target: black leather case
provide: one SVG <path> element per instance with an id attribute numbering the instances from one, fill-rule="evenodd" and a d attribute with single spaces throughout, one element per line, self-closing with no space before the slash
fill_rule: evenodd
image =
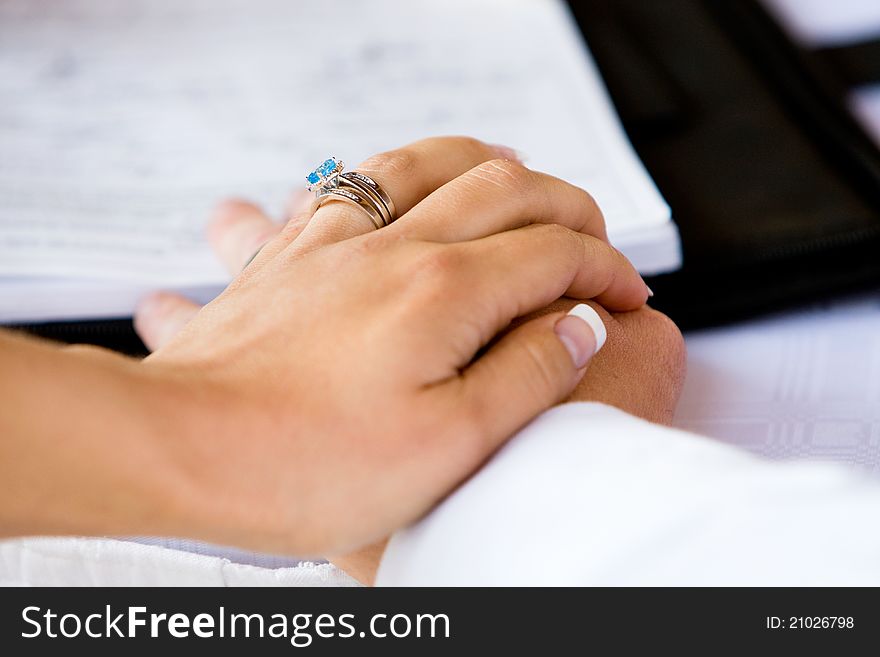
<path id="1" fill-rule="evenodd" d="M 835 68 L 824 57 L 797 48 L 754 0 L 597 0 L 570 4 L 600 68 L 634 146 L 669 203 L 683 239 L 684 267 L 678 272 L 648 281 L 657 294 L 652 304 L 668 313 L 684 328 L 721 323 L 878 284 L 880 274 L 880 152 L 851 117 L 843 103 L 847 91 Z"/>

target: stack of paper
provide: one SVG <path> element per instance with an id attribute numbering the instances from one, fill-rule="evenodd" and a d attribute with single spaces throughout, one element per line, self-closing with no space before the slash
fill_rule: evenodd
<path id="1" fill-rule="evenodd" d="M 189 0 L 174 2 L 89 0 L 43 3 L 14 0 L 0 4 L 0 303 L 0 322 L 127 316 L 140 296 L 155 288 L 174 288 L 207 300 L 227 282 L 204 240 L 204 223 L 212 203 L 229 195 L 247 196 L 276 209 L 316 163 L 333 154 L 352 164 L 367 156 L 433 134 L 467 134 L 524 151 L 530 165 L 589 189 L 604 210 L 612 240 L 647 274 L 679 266 L 679 240 L 669 210 L 625 138 L 590 57 L 565 6 L 559 0 L 324 0 L 318 3 L 230 0 Z"/>

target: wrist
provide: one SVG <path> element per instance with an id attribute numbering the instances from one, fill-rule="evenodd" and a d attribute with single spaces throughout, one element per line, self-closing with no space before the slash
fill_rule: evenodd
<path id="1" fill-rule="evenodd" d="M 141 362 L 99 349 L 76 346 L 76 357 L 88 362 L 94 373 L 93 411 L 97 425 L 84 420 L 77 423 L 78 427 L 87 426 L 86 435 L 79 431 L 79 440 L 91 451 L 89 462 L 79 464 L 87 476 L 76 477 L 78 482 L 89 482 L 80 486 L 81 507 L 85 513 L 79 522 L 87 534 L 133 535 L 173 535 L 188 522 L 197 501 L 181 452 L 194 414 L 186 387 L 173 377 L 158 376 Z M 89 413 L 88 402 L 80 412 Z"/>
<path id="2" fill-rule="evenodd" d="M 222 542 L 222 523 L 231 521 L 222 507 L 222 481 L 215 473 L 218 462 L 235 458 L 234 453 L 224 453 L 218 448 L 222 434 L 229 430 L 228 417 L 234 416 L 232 395 L 226 393 L 222 386 L 209 384 L 204 376 L 191 376 L 186 370 L 148 359 L 137 364 L 133 374 L 142 390 L 143 412 L 146 416 L 145 429 L 157 467 L 154 471 L 145 473 L 142 488 L 152 502 L 153 523 L 146 523 L 136 532 L 218 542 Z"/>
<path id="3" fill-rule="evenodd" d="M 168 447 L 173 494 L 166 499 L 168 524 L 164 534 L 280 554 L 322 555 L 327 539 L 315 525 L 315 507 L 321 504 L 309 487 L 314 485 L 313 474 L 305 465 L 311 456 L 309 448 L 302 450 L 300 459 L 289 458 L 301 433 L 291 420 L 295 416 L 290 399 L 271 400 L 257 381 L 241 384 L 242 372 L 227 367 L 215 368 L 206 362 L 163 357 L 150 357 L 142 365 L 154 388 L 153 396 L 169 417 L 175 438 Z M 311 449 L 317 449 L 317 443 L 310 443 Z"/>
<path id="4" fill-rule="evenodd" d="M 93 347 L 61 348 L 34 340 L 3 337 L 3 395 L 16 413 L 0 419 L 0 516 L 3 535 L 70 534 L 101 535 L 160 532 L 174 520 L 185 487 L 171 449 L 174 431 L 168 422 L 167 401 L 171 396 L 133 360 Z"/>
<path id="5" fill-rule="evenodd" d="M 277 498 L 276 489 L 266 477 L 266 461 L 270 460 L 271 438 L 279 432 L 260 397 L 243 395 L 239 387 L 227 383 L 223 371 L 213 371 L 209 364 L 152 357 L 139 364 L 139 376 L 150 390 L 144 397 L 152 400 L 151 432 L 163 455 L 160 460 L 164 463 L 158 490 L 155 482 L 149 485 L 156 491 L 158 517 L 162 524 L 154 533 L 252 549 L 281 552 L 290 551 L 292 538 L 287 530 L 277 537 L 277 516 L 272 510 L 277 504 L 290 508 Z M 293 478 L 296 464 L 291 463 L 289 475 Z"/>

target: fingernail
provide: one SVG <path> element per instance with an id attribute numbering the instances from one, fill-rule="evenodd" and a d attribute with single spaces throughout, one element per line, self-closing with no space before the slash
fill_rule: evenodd
<path id="1" fill-rule="evenodd" d="M 499 158 L 511 160 L 521 163 L 523 163 L 525 159 L 524 155 L 512 148 L 498 144 L 493 144 L 491 146 Z"/>
<path id="2" fill-rule="evenodd" d="M 648 286 L 646 284 L 647 293 L 648 291 L 648 296 L 649 298 L 653 298 L 654 297 L 654 293 L 652 289 Z"/>
<path id="3" fill-rule="evenodd" d="M 570 310 L 568 314 L 557 322 L 554 329 L 560 340 L 568 350 L 574 364 L 577 369 L 584 367 L 588 360 L 601 349 L 607 339 L 607 333 L 604 324 L 598 314 L 589 306 L 585 304 L 579 304 Z"/>

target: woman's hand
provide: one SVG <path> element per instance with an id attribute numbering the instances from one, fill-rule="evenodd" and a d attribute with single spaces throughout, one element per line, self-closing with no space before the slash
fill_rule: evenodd
<path id="1" fill-rule="evenodd" d="M 366 214 L 339 202 L 290 221 L 222 295 L 204 309 L 142 364 L 157 380 L 172 381 L 181 400 L 176 450 L 189 487 L 192 512 L 182 533 L 191 537 L 265 550 L 312 554 L 339 553 L 374 541 L 420 516 L 467 476 L 525 422 L 572 393 L 597 345 L 592 331 L 584 321 L 557 312 L 530 321 L 492 342 L 512 321 L 564 296 L 595 300 L 616 311 L 642 307 L 648 290 L 630 263 L 607 243 L 601 214 L 586 192 L 501 157 L 496 149 L 468 138 L 430 139 L 372 159 L 359 168 L 379 181 L 394 199 L 401 217 L 394 225 L 373 232 Z M 162 298 L 149 301 L 137 321 L 147 341 L 157 342 L 174 332 L 150 329 L 151 316 L 187 311 Z M 272 226 L 254 207 L 240 204 L 224 208 L 240 217 L 250 213 L 250 234 Z"/>

